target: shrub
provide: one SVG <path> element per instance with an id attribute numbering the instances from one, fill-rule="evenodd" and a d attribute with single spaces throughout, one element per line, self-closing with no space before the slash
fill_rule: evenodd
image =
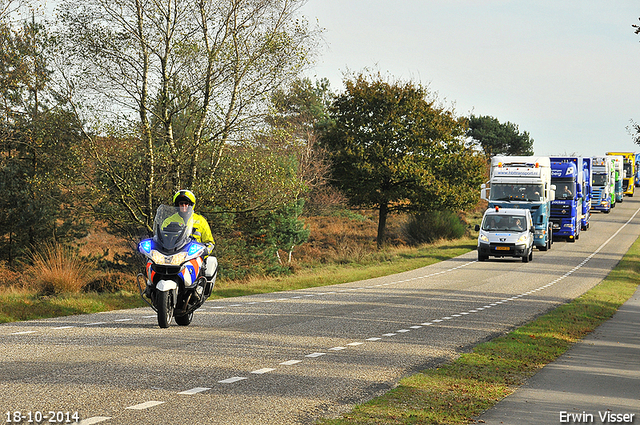
<path id="1" fill-rule="evenodd" d="M 130 273 L 115 271 L 116 272 L 111 271 L 98 273 L 82 288 L 86 291 L 93 291 L 101 293 L 116 293 L 120 291 L 124 291 L 136 293 L 139 291 L 136 281 L 136 276 Z"/>
<path id="2" fill-rule="evenodd" d="M 79 293 L 90 281 L 95 268 L 92 262 L 82 258 L 71 248 L 60 244 L 52 243 L 45 243 L 30 252 L 31 265 L 26 268 L 25 275 L 31 280 L 32 288 L 42 295 L 54 295 L 64 293 Z"/>
<path id="3" fill-rule="evenodd" d="M 415 244 L 430 243 L 440 239 L 457 239 L 463 237 L 466 231 L 466 227 L 457 214 L 449 211 L 432 211 L 413 215 L 409 218 L 404 226 L 403 232 L 410 243 Z"/>
<path id="4" fill-rule="evenodd" d="M 0 262 L 0 288 L 4 288 L 23 289 L 24 285 L 24 281 L 20 273 L 15 272 L 8 267 L 5 262 Z"/>

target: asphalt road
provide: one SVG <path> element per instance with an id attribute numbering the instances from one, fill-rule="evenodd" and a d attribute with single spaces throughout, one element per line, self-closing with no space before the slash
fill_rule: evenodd
<path id="1" fill-rule="evenodd" d="M 147 308 L 0 325 L 0 422 L 11 423 L 22 414 L 25 420 L 54 415 L 58 423 L 77 412 L 82 424 L 287 424 L 310 423 L 317 417 L 334 416 L 393 387 L 401 377 L 453 358 L 477 344 L 508 331 L 581 294 L 600 282 L 622 257 L 640 233 L 640 198 L 627 198 L 609 214 L 593 213 L 591 228 L 574 243 L 556 241 L 548 252 L 535 251 L 531 263 L 510 259 L 493 259 L 479 264 L 475 251 L 431 266 L 392 276 L 329 287 L 212 301 L 196 312 L 192 325 L 159 329 L 152 310 Z"/>

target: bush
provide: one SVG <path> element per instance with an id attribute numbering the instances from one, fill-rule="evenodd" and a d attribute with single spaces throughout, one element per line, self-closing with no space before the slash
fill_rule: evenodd
<path id="1" fill-rule="evenodd" d="M 12 270 L 7 266 L 5 262 L 0 261 L 0 288 L 4 288 L 23 289 L 25 285 L 21 275 L 21 274 Z"/>
<path id="2" fill-rule="evenodd" d="M 120 291 L 125 291 L 134 293 L 138 293 L 139 291 L 136 280 L 136 276 L 130 273 L 115 271 L 116 272 L 111 271 L 107 272 L 97 273 L 94 278 L 87 282 L 86 286 L 82 289 L 86 291 L 93 291 L 101 293 L 116 293 Z"/>
<path id="3" fill-rule="evenodd" d="M 78 293 L 90 282 L 94 271 L 94 264 L 80 257 L 78 253 L 69 247 L 54 243 L 45 243 L 30 252 L 31 265 L 27 267 L 25 274 L 30 279 L 32 288 L 42 295 L 55 295 L 63 293 Z"/>
<path id="4" fill-rule="evenodd" d="M 433 211 L 422 213 L 411 216 L 404 225 L 403 232 L 408 241 L 413 244 L 431 243 L 440 239 L 457 239 L 465 236 L 466 227 L 457 214 L 449 211 Z"/>

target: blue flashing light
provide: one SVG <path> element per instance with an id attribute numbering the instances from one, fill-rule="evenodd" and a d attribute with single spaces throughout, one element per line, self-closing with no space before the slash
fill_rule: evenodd
<path id="1" fill-rule="evenodd" d="M 201 245 L 197 243 L 191 243 L 189 246 L 188 251 L 188 255 L 190 256 L 195 254 L 201 249 Z"/>
<path id="2" fill-rule="evenodd" d="M 152 240 L 150 239 L 145 239 L 147 240 L 143 240 L 140 244 L 141 249 L 145 252 L 148 253 L 150 253 L 152 246 Z"/>

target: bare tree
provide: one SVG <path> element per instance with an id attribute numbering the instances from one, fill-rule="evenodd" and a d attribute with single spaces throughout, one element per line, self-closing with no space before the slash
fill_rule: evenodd
<path id="1" fill-rule="evenodd" d="M 63 68 L 68 97 L 75 99 L 78 115 L 86 124 L 88 141 L 98 172 L 109 187 L 109 196 L 117 198 L 122 210 L 132 221 L 150 226 L 154 205 L 177 187 L 194 187 L 207 199 L 227 146 L 244 139 L 262 123 L 271 93 L 296 76 L 309 62 L 314 50 L 315 33 L 295 15 L 304 0 L 73 0 L 66 0 L 59 9 L 61 34 L 66 42 Z M 113 161 L 114 156 L 122 155 L 116 143 L 104 143 L 104 134 L 115 135 L 114 129 L 119 129 L 118 139 L 124 139 L 123 128 L 134 141 L 126 161 Z"/>

